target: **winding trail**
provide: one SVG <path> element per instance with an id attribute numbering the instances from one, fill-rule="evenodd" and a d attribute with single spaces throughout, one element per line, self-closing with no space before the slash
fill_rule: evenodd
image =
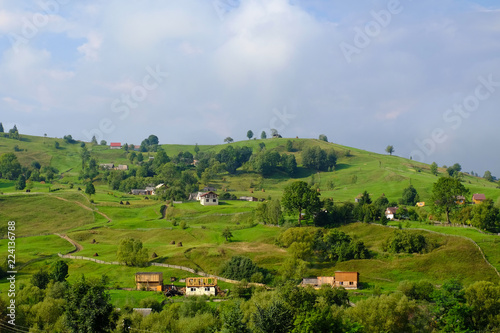
<path id="1" fill-rule="evenodd" d="M 79 252 L 83 250 L 83 246 L 78 243 L 70 238 L 66 235 L 62 235 L 57 233 L 54 234 L 66 240 L 72 244 L 74 247 L 75 245 L 75 250 L 70 251 L 68 254 L 75 253 Z"/>
<path id="2" fill-rule="evenodd" d="M 99 214 L 105 218 L 109 221 L 113 221 L 107 215 L 97 210 L 97 209 L 95 210 L 77 201 L 71 201 L 61 197 L 55 196 L 54 196 L 55 198 L 63 201 L 70 202 L 76 204 L 85 209 L 89 211 L 95 212 Z"/>

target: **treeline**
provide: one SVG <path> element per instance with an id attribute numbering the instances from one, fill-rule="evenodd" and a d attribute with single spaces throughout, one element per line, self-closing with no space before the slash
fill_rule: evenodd
<path id="1" fill-rule="evenodd" d="M 243 284 L 237 285 L 229 295 L 229 299 L 216 305 L 206 302 L 206 297 L 190 297 L 181 302 L 161 302 L 154 298 L 142 299 L 139 306 L 153 309 L 147 317 L 135 311 L 128 304 L 119 311 L 110 304 L 106 276 L 98 280 L 81 276 L 72 283 L 60 282 L 52 279 L 41 288 L 30 283 L 20 286 L 16 296 L 16 327 L 22 327 L 34 332 L 131 332 L 135 331 L 158 332 L 248 332 L 264 333 L 307 332 L 386 332 L 390 333 L 411 332 L 497 332 L 500 328 L 500 286 L 491 282 L 479 281 L 465 287 L 457 280 L 445 281 L 439 288 L 427 281 L 402 281 L 396 292 L 381 294 L 376 291 L 374 295 L 358 301 L 352 306 L 347 292 L 342 288 L 323 286 L 319 289 L 298 286 L 293 282 L 285 282 L 272 290 Z M 0 299 L 0 315 L 2 322 L 7 322 L 7 300 L 4 295 Z"/>

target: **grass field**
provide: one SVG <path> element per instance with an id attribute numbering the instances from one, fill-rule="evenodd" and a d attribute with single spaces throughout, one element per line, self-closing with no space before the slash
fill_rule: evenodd
<path id="1" fill-rule="evenodd" d="M 24 136 L 22 141 L 0 138 L 0 153 L 13 152 L 15 144 L 25 151 L 14 152 L 25 167 L 35 160 L 55 167 L 64 174 L 52 184 L 33 183 L 30 194 L 14 190 L 14 181 L 0 180 L 0 223 L 16 220 L 16 265 L 21 268 L 18 277 L 20 283 L 27 283 L 34 272 L 48 268 L 58 258 L 56 253 L 67 253 L 75 248 L 53 233 L 66 234 L 84 247 L 78 255 L 91 257 L 98 253 L 97 258 L 106 261 L 115 261 L 119 241 L 126 237 L 141 239 L 150 256 L 153 252 L 157 254 L 156 262 L 185 266 L 217 275 L 220 265 L 235 255 L 246 255 L 259 265 L 275 274 L 290 254 L 275 244 L 275 239 L 283 229 L 256 223 L 254 211 L 259 203 L 240 201 L 223 201 L 219 206 L 205 207 L 196 202 L 177 203 L 168 207 L 165 219 L 159 211 L 163 202 L 111 190 L 102 181 L 98 181 L 92 200 L 77 188 L 85 188 L 77 178 L 80 170 L 79 143 L 67 144 L 61 139 Z M 293 180 L 278 172 L 267 178 L 247 170 L 245 166 L 234 175 L 225 174 L 215 179 L 212 185 L 219 189 L 226 189 L 237 196 L 250 195 L 260 198 L 281 198 L 284 187 L 296 180 L 306 181 L 319 189 L 322 198 L 333 198 L 335 202 L 354 202 L 354 198 L 366 189 L 374 199 L 384 194 L 391 201 L 396 201 L 401 195 L 404 188 L 411 184 L 416 188 L 422 201 L 429 201 L 432 187 L 437 177 L 431 174 L 428 165 L 395 156 L 382 155 L 317 140 L 303 139 L 269 139 L 235 142 L 232 146 L 249 146 L 255 150 L 263 141 L 267 148 L 284 153 L 286 142 L 292 140 L 299 168 L 298 176 Z M 452 277 L 459 277 L 466 285 L 478 280 L 499 281 L 497 274 L 483 259 L 479 250 L 469 239 L 477 243 L 493 266 L 500 270 L 500 237 L 481 233 L 473 229 L 445 227 L 410 221 L 410 229 L 426 229 L 411 231 L 423 234 L 437 247 L 429 253 L 410 255 L 393 255 L 382 251 L 382 244 L 395 230 L 391 228 L 360 223 L 343 226 L 342 230 L 365 243 L 373 255 L 372 259 L 341 262 L 336 264 L 312 263 L 306 272 L 306 276 L 328 276 L 339 270 L 359 271 L 364 289 L 357 291 L 358 298 L 370 294 L 377 288 L 387 291 L 395 290 L 401 280 L 428 280 L 437 285 Z M 112 299 L 116 306 L 137 306 L 141 299 L 153 294 L 120 290 L 120 288 L 134 288 L 134 274 L 139 271 L 162 271 L 165 277 L 183 278 L 192 275 L 185 271 L 152 267 L 140 268 L 99 264 L 80 260 L 68 260 L 71 282 L 82 274 L 92 277 L 109 276 Z M 314 145 L 338 151 L 339 159 L 335 171 L 315 173 L 301 167 L 300 150 Z M 496 184 L 465 174 L 464 185 L 473 193 L 484 193 L 498 203 L 500 192 Z M 130 164 L 123 150 L 110 150 L 107 146 L 86 145 L 101 163 Z M 170 157 L 182 151 L 194 152 L 194 145 L 161 145 Z M 228 145 L 202 146 L 199 150 L 217 152 Z M 222 236 L 222 229 L 230 227 L 233 237 L 228 243 Z M 6 250 L 7 240 L 1 239 L 0 250 Z M 0 290 L 5 290 L 6 282 L 0 280 Z M 54 141 L 60 142 L 60 149 L 55 148 Z M 223 288 L 232 288 L 229 284 L 222 283 Z M 119 201 L 127 202 L 131 205 L 121 205 Z"/>

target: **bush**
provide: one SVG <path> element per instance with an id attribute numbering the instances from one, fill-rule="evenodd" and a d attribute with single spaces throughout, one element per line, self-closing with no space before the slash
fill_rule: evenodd
<path id="1" fill-rule="evenodd" d="M 384 250 L 389 252 L 396 253 L 423 253 L 427 246 L 427 240 L 423 235 L 419 234 L 412 233 L 405 231 L 395 231 L 392 237 L 390 237 L 384 245 Z"/>
<path id="2" fill-rule="evenodd" d="M 230 260 L 224 263 L 221 269 L 221 275 L 229 279 L 240 280 L 247 279 L 245 280 L 250 280 L 254 274 L 259 272 L 258 266 L 252 262 L 251 258 L 240 256 L 233 256 Z"/>

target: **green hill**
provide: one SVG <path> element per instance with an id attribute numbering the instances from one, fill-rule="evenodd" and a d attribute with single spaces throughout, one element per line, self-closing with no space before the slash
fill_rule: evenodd
<path id="1" fill-rule="evenodd" d="M 78 189 L 85 189 L 78 176 L 81 169 L 80 142 L 67 143 L 60 139 L 22 135 L 21 141 L 0 137 L 0 155 L 13 152 L 23 166 L 28 167 L 35 161 L 58 170 L 58 176 L 50 183 L 33 182 L 31 193 L 14 190 L 15 181 L 0 180 L 0 222 L 16 221 L 17 261 L 23 268 L 19 279 L 28 280 L 31 274 L 45 267 L 58 258 L 57 253 L 68 253 L 73 246 L 53 233 L 66 234 L 84 247 L 78 255 L 91 257 L 97 254 L 100 260 L 115 261 L 119 240 L 125 237 L 140 238 L 151 255 L 154 251 L 158 257 L 153 261 L 184 266 L 216 275 L 221 264 L 234 255 L 245 255 L 274 275 L 280 275 L 280 268 L 291 255 L 287 250 L 277 246 L 275 240 L 283 229 L 256 223 L 255 212 L 257 202 L 229 201 L 214 207 L 205 207 L 196 202 L 187 202 L 170 205 L 163 220 L 160 209 L 164 202 L 111 190 L 103 180 L 97 177 L 96 194 L 90 199 Z M 431 174 L 429 165 L 395 156 L 383 155 L 313 139 L 281 139 L 251 140 L 222 145 L 199 145 L 201 152 L 218 152 L 230 145 L 234 147 L 248 146 L 257 152 L 263 142 L 268 150 L 295 155 L 298 165 L 297 177 L 291 178 L 279 170 L 265 178 L 244 164 L 235 174 L 224 173 L 214 178 L 211 184 L 219 190 L 225 189 L 236 196 L 251 195 L 260 199 L 281 198 L 285 186 L 297 180 L 302 180 L 318 188 L 322 198 L 331 198 L 336 202 L 354 202 L 355 197 L 366 190 L 375 199 L 383 194 L 391 201 L 397 201 L 406 187 L 411 184 L 416 188 L 422 201 L 430 202 L 432 185 L 439 178 Z M 341 227 L 350 237 L 364 242 L 373 255 L 372 259 L 354 260 L 336 263 L 311 263 L 306 272 L 307 276 L 330 275 L 337 270 L 359 270 L 367 294 L 377 286 L 385 290 L 394 290 L 400 281 L 428 279 L 437 285 L 452 277 L 459 277 L 467 284 L 479 280 L 499 281 L 498 274 L 488 264 L 472 240 L 480 246 L 487 259 L 496 269 L 500 269 L 500 243 L 496 236 L 482 234 L 473 229 L 457 228 L 440 228 L 422 222 L 413 222 L 402 227 L 427 229 L 441 234 L 417 230 L 411 232 L 425 234 L 437 247 L 429 253 L 410 255 L 394 255 L 384 252 L 381 245 L 393 232 L 393 228 L 357 223 Z M 81 273 L 98 276 L 106 274 L 120 287 L 134 287 L 133 274 L 142 268 L 102 265 L 86 261 L 70 260 L 70 280 Z M 336 151 L 338 158 L 335 170 L 328 172 L 315 172 L 302 166 L 301 150 L 315 146 Z M 131 164 L 125 151 L 87 143 L 86 146 L 99 163 Z M 473 193 L 483 193 L 498 203 L 500 194 L 497 184 L 464 173 L 462 182 Z M 195 145 L 160 145 L 170 158 L 186 151 L 194 153 Z M 234 238 L 227 243 L 222 236 L 222 229 L 230 227 Z M 189 276 L 188 272 L 165 269 L 165 275 Z M 293 152 L 286 152 L 287 141 L 292 141 Z M 7 239 L 2 239 L 0 245 L 5 250 Z M 0 289 L 4 290 L 8 284 L 0 282 Z M 155 157 L 156 153 L 150 152 L 143 155 Z M 440 167 L 439 171 L 442 176 L 446 171 Z"/>

